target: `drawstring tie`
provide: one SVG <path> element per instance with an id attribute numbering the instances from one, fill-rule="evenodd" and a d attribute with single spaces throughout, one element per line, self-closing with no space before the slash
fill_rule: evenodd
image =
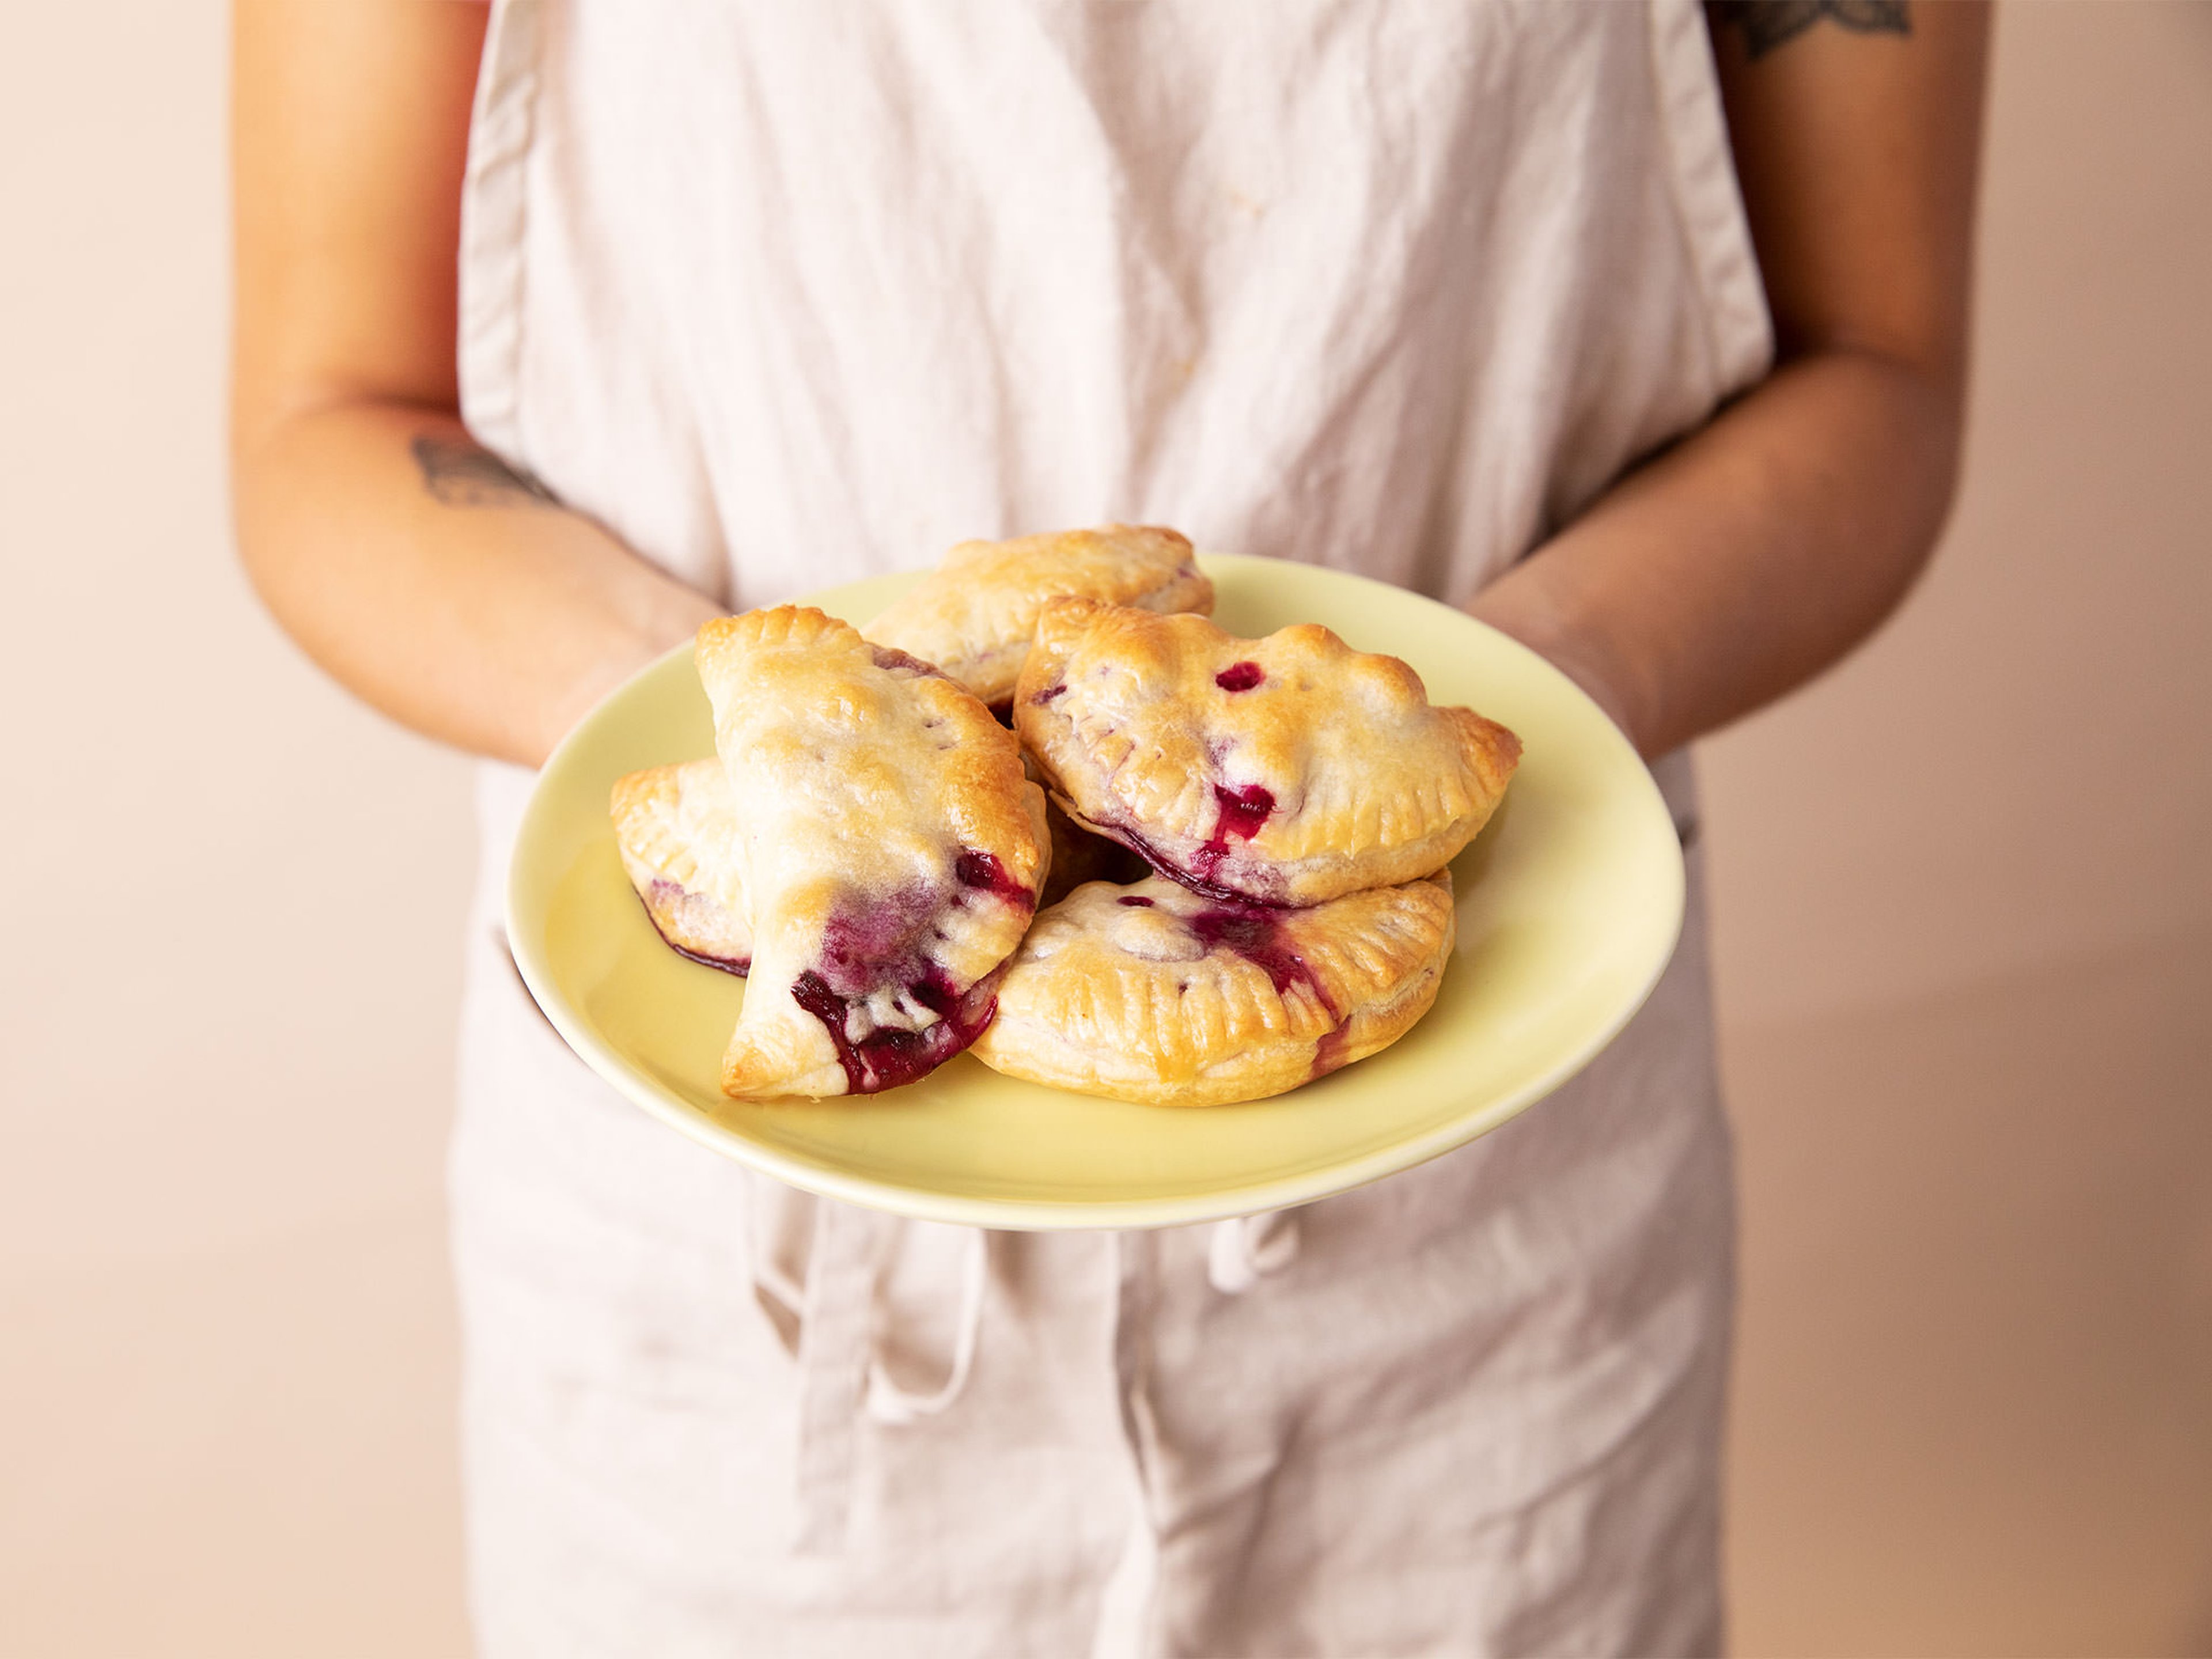
<path id="1" fill-rule="evenodd" d="M 1239 1295 L 1249 1290 L 1261 1277 L 1284 1270 L 1297 1257 L 1300 1243 L 1300 1224 L 1295 1210 L 1277 1210 L 1226 1218 L 1213 1224 L 1208 1249 L 1208 1277 L 1215 1290 L 1227 1295 Z"/>
<path id="2" fill-rule="evenodd" d="M 797 1549 L 803 1554 L 836 1554 L 844 1544 L 850 1516 L 860 1416 L 892 1426 L 905 1426 L 947 1410 L 964 1392 L 976 1354 L 988 1275 L 990 1233 L 970 1229 L 963 1243 L 961 1286 L 951 1357 L 942 1381 L 932 1390 L 911 1389 L 890 1374 L 878 1345 L 881 1281 L 899 1221 L 879 1212 L 830 1200 L 814 1205 L 812 1239 L 802 1283 L 779 1266 L 757 1237 L 750 1251 L 755 1294 L 799 1370 Z M 1245 1294 L 1262 1277 L 1285 1270 L 1298 1255 L 1301 1230 L 1296 1211 L 1273 1211 L 1216 1222 L 1207 1241 L 1209 1282 L 1223 1295 Z M 1141 1464 L 1137 1418 L 1143 1414 L 1141 1364 L 1130 1343 L 1140 1322 L 1132 1319 L 1136 1259 L 1124 1250 L 1115 1352 L 1131 1451 Z"/>
<path id="3" fill-rule="evenodd" d="M 903 1388 L 890 1376 L 879 1354 L 870 1355 L 866 1407 L 871 1416 L 889 1425 L 904 1425 L 944 1411 L 960 1397 L 969 1378 L 977 1346 L 988 1267 L 989 1233 L 982 1229 L 970 1230 L 963 1245 L 961 1295 L 953 1352 L 944 1382 L 933 1393 L 918 1394 Z"/>
<path id="4" fill-rule="evenodd" d="M 988 1273 L 989 1233 L 970 1229 L 963 1243 L 962 1284 L 951 1359 L 941 1384 L 927 1393 L 909 1389 L 891 1376 L 878 1350 L 878 1292 L 896 1218 L 825 1199 L 814 1204 L 813 1234 L 802 1285 L 779 1267 L 756 1237 L 751 1252 L 755 1292 L 800 1370 L 797 1461 L 798 1526 L 795 1547 L 803 1554 L 834 1554 L 842 1547 L 849 1519 L 860 1414 L 890 1425 L 905 1425 L 946 1410 L 959 1398 L 973 1370 Z"/>

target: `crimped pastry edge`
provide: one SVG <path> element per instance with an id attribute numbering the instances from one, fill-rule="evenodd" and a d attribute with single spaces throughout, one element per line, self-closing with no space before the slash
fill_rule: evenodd
<path id="1" fill-rule="evenodd" d="M 1162 613 L 1210 614 L 1215 595 L 1212 582 L 1197 566 L 1189 538 L 1165 526 L 1115 524 L 1012 538 L 1000 541 L 966 540 L 948 550 L 938 567 L 864 627 L 864 636 L 933 663 L 990 706 L 1003 706 L 1011 697 L 1035 636 L 1035 614 L 1056 598 L 1079 597 Z M 1134 576 L 1151 579 L 1163 566 L 1150 542 L 1172 543 L 1181 562 L 1146 586 L 1109 579 L 1082 584 L 1062 572 L 1036 591 L 1017 595 L 1016 611 L 1035 607 L 1028 623 L 1009 636 L 981 646 L 964 637 L 962 611 L 972 602 L 976 563 L 1003 554 L 1018 565 L 1026 556 L 1047 569 L 1069 543 L 1091 543 L 1127 553 L 1125 568 Z"/>
<path id="2" fill-rule="evenodd" d="M 1433 1007 L 1456 943 L 1456 916 L 1449 873 L 1444 870 L 1423 879 L 1443 891 L 1440 942 L 1385 992 L 1358 1006 L 1332 1030 L 1313 1036 L 1292 1035 L 1226 1051 L 1188 1076 L 1144 1078 L 1129 1065 L 1136 1052 L 1127 1044 L 1085 1045 L 1049 1019 L 1008 1013 L 1002 988 L 999 1013 L 970 1049 L 980 1061 L 1003 1074 L 1052 1087 L 1135 1103 L 1194 1108 L 1246 1103 L 1279 1095 L 1379 1052 L 1403 1036 Z M 1024 969 L 1023 954 L 1018 951 L 1005 970 L 1009 980 Z"/>

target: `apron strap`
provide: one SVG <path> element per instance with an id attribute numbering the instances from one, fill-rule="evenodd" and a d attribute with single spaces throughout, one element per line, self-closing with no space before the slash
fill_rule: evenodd
<path id="1" fill-rule="evenodd" d="M 858 1420 L 872 1357 L 875 1288 L 884 1218 L 872 1211 L 825 1200 L 817 1204 L 799 1334 L 799 1390 L 797 1465 L 798 1528 L 793 1547 L 801 1554 L 836 1554 L 846 1541 L 855 1468 Z"/>

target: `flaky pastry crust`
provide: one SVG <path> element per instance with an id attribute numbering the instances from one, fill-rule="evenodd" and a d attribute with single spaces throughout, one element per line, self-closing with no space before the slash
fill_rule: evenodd
<path id="1" fill-rule="evenodd" d="M 617 781 L 611 791 L 611 810 L 621 860 L 653 925 L 671 946 L 692 959 L 742 975 L 751 960 L 751 938 L 744 890 L 741 826 L 726 769 L 717 757 L 632 773 Z"/>
<path id="2" fill-rule="evenodd" d="M 1090 883 L 1038 916 L 1000 986 L 998 1013 L 973 1050 L 993 1068 L 1033 1082 L 1140 1103 L 1200 1106 L 1256 1099 L 1279 1093 L 1379 1050 L 1405 1034 L 1432 1006 L 1454 944 L 1455 919 L 1449 871 L 1409 884 L 1360 891 L 1307 909 L 1223 904 L 1157 875 L 1129 887 Z"/>
<path id="3" fill-rule="evenodd" d="M 1431 706 L 1417 672 L 1395 657 L 1355 653 L 1326 627 L 1304 623 L 1255 641 L 1238 640 L 1207 621 L 1065 599 L 1047 603 L 1015 694 L 1014 723 L 1054 796 L 1079 823 L 1129 844 L 1161 872 L 1211 895 L 1287 905 L 1314 904 L 1368 887 L 1402 884 L 1440 869 L 1476 835 L 1497 805 L 1519 760 L 1521 744 L 1510 731 L 1464 708 Z"/>
<path id="4" fill-rule="evenodd" d="M 869 640 L 900 649 L 935 665 L 990 705 L 1010 700 L 1042 606 L 1053 598 L 1073 595 L 1164 612 L 1211 612 L 1213 585 L 1198 568 L 1188 540 L 1164 528 L 1110 525 L 1098 528 L 957 544 L 938 568 L 862 629 Z"/>
<path id="5" fill-rule="evenodd" d="M 781 606 L 708 623 L 699 633 L 696 660 L 714 715 L 717 749 L 742 810 L 741 858 L 754 940 L 749 991 L 722 1066 L 725 1092 L 747 1099 L 869 1092 L 914 1080 L 966 1046 L 989 1019 L 997 973 L 1026 930 L 1046 869 L 1042 795 L 1024 776 L 1017 744 L 980 701 L 927 665 L 811 608 Z"/>

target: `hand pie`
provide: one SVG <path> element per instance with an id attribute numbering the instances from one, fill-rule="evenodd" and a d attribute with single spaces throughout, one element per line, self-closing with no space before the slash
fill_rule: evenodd
<path id="1" fill-rule="evenodd" d="M 1306 909 L 1218 903 L 1158 876 L 1127 887 L 1091 883 L 1037 917 L 1000 988 L 997 1016 L 974 1047 L 978 1059 L 1008 1075 L 1073 1091 L 1148 1103 L 1212 1105 L 1277 1095 L 1384 1048 L 1408 1030 L 1433 1004 L 1454 942 L 1455 918 L 1449 871 L 1407 885 L 1364 890 Z"/>
<path id="2" fill-rule="evenodd" d="M 1103 528 L 1031 536 L 1000 542 L 969 541 L 951 548 L 938 568 L 866 627 L 866 637 L 930 662 L 989 704 L 1003 707 L 1011 697 L 1041 609 L 1052 598 L 1073 594 L 1153 611 L 1211 612 L 1212 584 L 1196 567 L 1188 540 L 1171 530 L 1111 525 Z"/>
<path id="3" fill-rule="evenodd" d="M 611 807 L 621 861 L 655 927 L 672 948 L 696 961 L 743 976 L 750 965 L 751 950 L 736 799 L 722 761 L 712 757 L 629 774 L 614 785 Z"/>
<path id="4" fill-rule="evenodd" d="M 852 627 L 812 609 L 783 606 L 708 623 L 699 633 L 696 659 L 714 715 L 717 747 L 742 810 L 739 846 L 753 943 L 748 994 L 722 1066 L 725 1092 L 750 1098 L 873 1092 L 915 1080 L 968 1045 L 990 1018 L 998 973 L 1029 924 L 1045 870 L 1044 798 L 1024 777 L 1016 742 L 978 701 L 925 664 L 865 641 Z"/>
<path id="5" fill-rule="evenodd" d="M 1295 625 L 1258 641 L 1239 641 L 1206 621 L 1064 599 L 1047 604 L 1016 694 L 1015 726 L 1052 791 L 1078 823 L 1126 842 L 1162 872 L 1206 895 L 1278 904 L 1310 905 L 1368 887 L 1402 884 L 1440 869 L 1474 837 L 1495 808 L 1517 763 L 1521 744 L 1512 732 L 1464 708 L 1431 707 L 1415 671 L 1394 657 L 1356 653 L 1324 626 Z"/>

